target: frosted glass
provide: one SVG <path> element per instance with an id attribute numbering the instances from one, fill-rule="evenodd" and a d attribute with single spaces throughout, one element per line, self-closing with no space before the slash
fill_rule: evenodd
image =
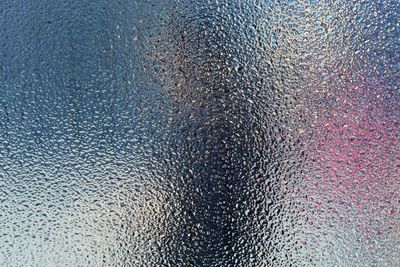
<path id="1" fill-rule="evenodd" d="M 325 0 L 321 1 L 287 0 L 280 1 L 234 0 L 209 1 L 141 0 L 96 1 L 80 0 L 1 0 L 0 8 L 0 266 L 326 266 L 400 266 L 400 4 L 399 0 L 371 1 Z"/>

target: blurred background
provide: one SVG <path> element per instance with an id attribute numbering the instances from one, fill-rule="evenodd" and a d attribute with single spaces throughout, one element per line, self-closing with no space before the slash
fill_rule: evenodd
<path id="1" fill-rule="evenodd" d="M 0 266 L 400 266 L 400 64 L 400 3 L 396 0 L 347 1 L 341 0 L 306 1 L 302 0 L 265 1 L 253 0 L 221 1 L 134 0 L 106 1 L 37 1 L 3 0 L 0 5 Z"/>

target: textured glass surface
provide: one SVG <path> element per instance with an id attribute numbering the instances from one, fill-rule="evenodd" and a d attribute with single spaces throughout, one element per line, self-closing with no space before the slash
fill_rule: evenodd
<path id="1" fill-rule="evenodd" d="M 396 0 L 351 1 L 347 0 L 218 1 L 128 0 L 109 1 L 67 0 L 1 0 L 0 8 L 0 266 L 356 266 L 400 266 L 400 2 Z"/>

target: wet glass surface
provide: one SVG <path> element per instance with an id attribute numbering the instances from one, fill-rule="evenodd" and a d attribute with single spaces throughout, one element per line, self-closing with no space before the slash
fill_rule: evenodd
<path id="1" fill-rule="evenodd" d="M 3 0 L 0 6 L 0 266 L 400 266 L 400 56 L 400 2 L 396 0 L 378 1 L 246 1 L 133 1 L 39 1 Z"/>

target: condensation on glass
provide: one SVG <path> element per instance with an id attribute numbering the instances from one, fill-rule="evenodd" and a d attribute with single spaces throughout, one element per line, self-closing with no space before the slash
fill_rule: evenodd
<path id="1" fill-rule="evenodd" d="M 396 0 L 347 1 L 343 0 L 221 1 L 124 0 L 118 1 L 64 1 L 2 0 L 0 7 L 0 266 L 346 266 L 400 266 L 400 2 Z"/>

